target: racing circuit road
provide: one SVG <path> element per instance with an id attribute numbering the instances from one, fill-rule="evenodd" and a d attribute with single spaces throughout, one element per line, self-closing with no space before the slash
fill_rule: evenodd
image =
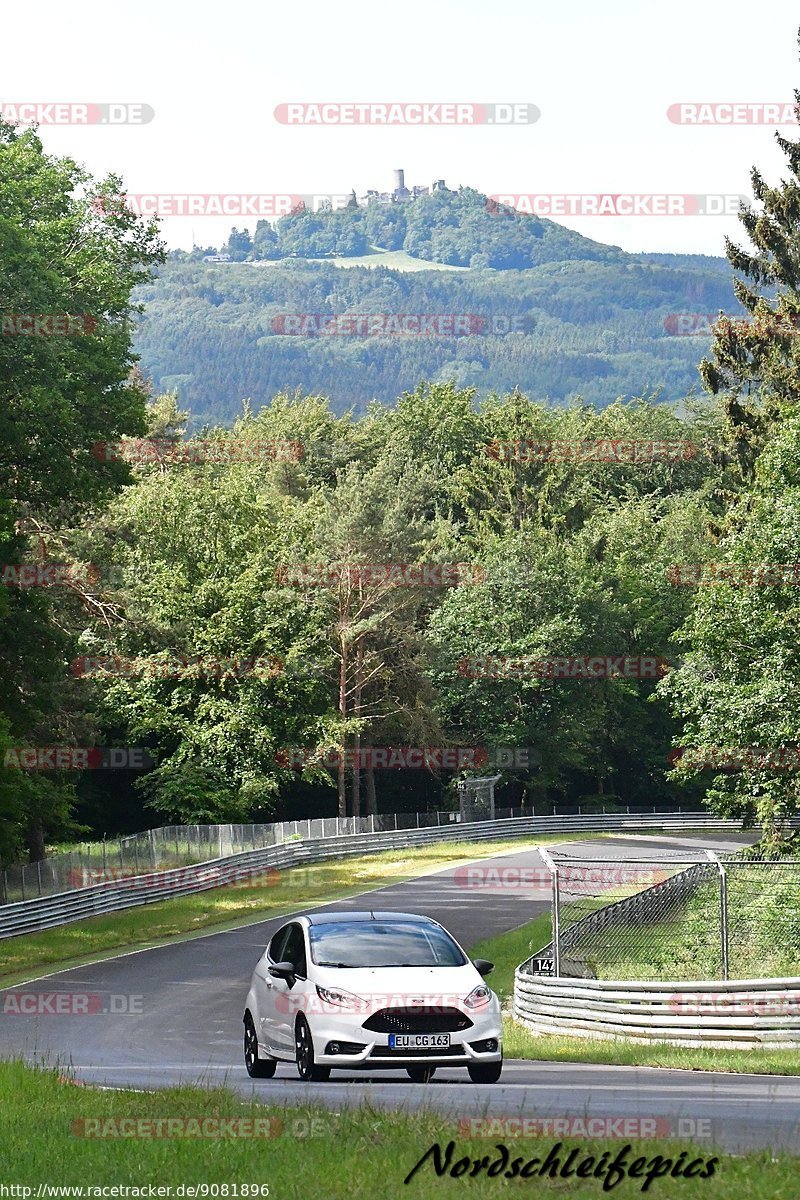
<path id="1" fill-rule="evenodd" d="M 363 1102 L 394 1109 L 432 1109 L 452 1116 L 454 1124 L 470 1116 L 655 1118 L 674 1135 L 696 1140 L 708 1137 L 727 1151 L 758 1147 L 796 1149 L 800 1124 L 800 1078 L 506 1060 L 502 1079 L 497 1085 L 472 1085 L 463 1069 L 441 1069 L 429 1084 L 413 1084 L 403 1072 L 333 1073 L 330 1082 L 303 1084 L 293 1064 L 280 1064 L 272 1080 L 249 1080 L 242 1059 L 242 1011 L 252 969 L 274 931 L 290 917 L 286 915 L 58 972 L 8 991 L 89 993 L 103 997 L 99 1011 L 69 1015 L 21 1015 L 0 1004 L 0 1055 L 70 1068 L 81 1081 L 148 1089 L 181 1083 L 227 1086 L 243 1094 L 288 1104 L 313 1102 L 338 1108 Z M 355 910 L 371 909 L 420 912 L 441 921 L 467 949 L 482 939 L 517 927 L 548 908 L 550 891 L 545 887 L 519 892 L 489 892 L 464 887 L 451 868 L 319 907 Z M 558 850 L 586 860 L 675 858 L 682 849 L 697 857 L 705 846 L 730 851 L 748 839 L 742 835 L 697 835 L 690 837 L 630 836 L 563 843 Z M 480 860 L 484 866 L 542 867 L 537 851 L 516 848 L 496 858 Z M 115 1006 L 136 1011 L 108 1012 Z"/>

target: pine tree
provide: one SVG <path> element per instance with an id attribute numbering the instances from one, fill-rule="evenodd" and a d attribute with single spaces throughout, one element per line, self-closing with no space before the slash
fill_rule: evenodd
<path id="1" fill-rule="evenodd" d="M 756 204 L 743 204 L 739 217 L 753 249 L 747 249 L 726 238 L 726 255 L 738 277 L 733 282 L 735 296 L 750 315 L 745 320 L 722 315 L 716 324 L 711 356 L 700 364 L 701 377 L 708 391 L 720 397 L 731 443 L 745 478 L 752 478 L 756 458 L 781 419 L 796 409 L 800 394 L 800 345 L 796 337 L 800 328 L 800 141 L 791 141 L 776 131 L 775 137 L 788 162 L 790 176 L 771 188 L 755 166 L 750 175 Z M 800 91 L 795 90 L 795 111 L 800 117 Z"/>

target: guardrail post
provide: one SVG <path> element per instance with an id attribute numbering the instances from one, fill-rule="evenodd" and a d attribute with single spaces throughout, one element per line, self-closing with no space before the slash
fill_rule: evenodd
<path id="1" fill-rule="evenodd" d="M 552 877 L 552 910 L 551 908 L 553 955 L 553 973 L 555 977 L 560 977 L 560 927 L 558 866 L 547 851 L 542 846 L 536 846 L 538 851 L 546 866 L 550 869 Z"/>
<path id="2" fill-rule="evenodd" d="M 720 879 L 720 920 L 721 942 L 722 974 L 723 981 L 729 981 L 729 941 L 728 918 L 727 889 L 727 874 L 723 864 L 715 852 L 707 849 L 704 851 L 708 857 L 718 868 Z"/>

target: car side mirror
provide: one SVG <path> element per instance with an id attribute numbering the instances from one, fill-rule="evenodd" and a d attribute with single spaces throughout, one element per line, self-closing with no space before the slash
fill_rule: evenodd
<path id="1" fill-rule="evenodd" d="M 293 964 L 287 961 L 284 961 L 271 965 L 268 969 L 269 974 L 277 978 L 282 978 L 291 986 L 295 979 L 295 969 Z"/>
<path id="2" fill-rule="evenodd" d="M 473 960 L 473 964 L 481 976 L 484 977 L 488 976 L 494 969 L 494 964 L 487 960 L 478 958 L 478 959 Z"/>

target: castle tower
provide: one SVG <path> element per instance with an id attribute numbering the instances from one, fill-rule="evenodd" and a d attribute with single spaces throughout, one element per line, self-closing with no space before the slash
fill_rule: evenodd
<path id="1" fill-rule="evenodd" d="M 403 192 L 405 191 L 404 175 L 404 169 L 396 169 L 394 172 L 394 191 Z"/>

